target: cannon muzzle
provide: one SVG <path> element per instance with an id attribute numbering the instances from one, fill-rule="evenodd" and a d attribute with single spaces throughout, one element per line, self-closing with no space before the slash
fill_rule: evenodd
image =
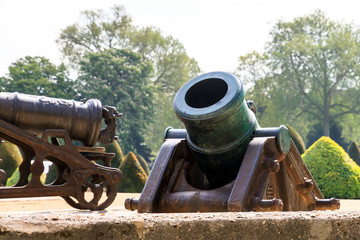
<path id="1" fill-rule="evenodd" d="M 72 139 L 81 141 L 87 146 L 94 146 L 97 141 L 107 144 L 112 142 L 115 134 L 116 124 L 116 118 L 122 116 L 112 107 L 103 107 L 100 101 L 96 99 L 91 99 L 83 102 L 38 96 L 16 93 L 1 92 L 0 95 L 0 119 L 5 121 L 33 134 L 40 134 L 47 129 L 66 129 Z M 101 124 L 103 117 L 108 128 L 101 130 Z"/>
<path id="2" fill-rule="evenodd" d="M 245 91 L 241 81 L 233 74 L 222 72 L 210 72 L 194 78 L 185 84 L 178 92 L 175 97 L 173 106 L 177 116 L 184 124 L 188 134 L 187 139 L 189 146 L 193 152 L 197 163 L 199 167 L 205 174 L 212 188 L 222 186 L 234 180 L 236 176 L 246 150 L 253 136 L 255 131 L 258 127 L 258 123 L 253 112 L 248 106 L 245 100 Z"/>

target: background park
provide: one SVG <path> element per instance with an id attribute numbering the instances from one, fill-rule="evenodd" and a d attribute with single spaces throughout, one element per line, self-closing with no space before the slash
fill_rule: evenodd
<path id="1" fill-rule="evenodd" d="M 107 105 L 115 106 L 124 115 L 118 125 L 118 133 L 120 140 L 105 148 L 118 154 L 111 165 L 121 168 L 124 178 L 119 187 L 120 192 L 141 192 L 153 162 L 162 143 L 162 135 L 166 127 L 184 128 L 172 110 L 172 101 L 179 88 L 190 79 L 204 72 L 197 60 L 188 53 L 184 44 L 176 37 L 163 33 L 159 27 L 150 25 L 138 25 L 124 5 L 113 5 L 109 7 L 89 10 L 85 9 L 78 15 L 78 20 L 58 30 L 58 35 L 54 40 L 62 58 L 61 62 L 54 61 L 42 55 L 25 55 L 18 58 L 8 65 L 5 73 L 0 75 L 0 91 L 5 92 L 17 92 L 76 100 L 97 98 Z M 230 71 L 239 76 L 244 83 L 247 100 L 253 100 L 257 107 L 257 118 L 261 127 L 275 127 L 285 124 L 291 131 L 293 139 L 325 197 L 350 198 L 360 198 L 360 151 L 357 145 L 360 141 L 360 78 L 360 23 L 332 19 L 323 10 L 316 9 L 308 13 L 284 20 L 280 18 L 272 22 L 262 48 L 237 54 L 237 65 L 232 69 L 208 69 Z M 17 148 L 5 142 L 0 145 L 0 157 L 4 160 L 0 167 L 14 176 L 6 183 L 10 185 L 16 180 L 16 169 L 21 160 L 21 155 Z M 217 58 L 210 50 L 207 58 Z M 44 181 L 52 181 L 50 173 L 47 180 L 44 175 Z M 201 37 L 201 28 L 198 33 L 194 38 Z M 223 46 L 213 46 L 221 50 Z"/>

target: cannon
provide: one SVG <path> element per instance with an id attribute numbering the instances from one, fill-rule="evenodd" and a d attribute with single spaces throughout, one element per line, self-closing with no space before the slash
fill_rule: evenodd
<path id="1" fill-rule="evenodd" d="M 183 122 L 185 129 L 177 129 L 167 128 L 164 134 L 164 142 L 155 161 L 151 172 L 139 199 L 131 198 L 125 200 L 125 207 L 129 210 L 136 210 L 140 213 L 184 212 L 269 211 L 296 211 L 337 209 L 341 206 L 338 199 L 325 199 L 315 182 L 292 141 L 288 129 L 284 126 L 269 128 L 260 128 L 255 116 L 256 108 L 253 102 L 245 100 L 245 91 L 239 78 L 232 74 L 224 72 L 211 72 L 199 76 L 187 82 L 176 94 L 173 105 L 177 117 Z"/>
<path id="2" fill-rule="evenodd" d="M 19 167 L 19 181 L 12 187 L 0 187 L 0 198 L 60 196 L 71 206 L 78 209 L 100 210 L 109 206 L 115 199 L 117 192 L 117 186 L 122 177 L 120 170 L 111 167 L 111 161 L 115 154 L 105 152 L 104 148 L 93 146 L 98 142 L 109 144 L 116 138 L 115 131 L 117 126 L 116 119 L 122 116 L 112 106 L 103 106 L 99 100 L 93 99 L 81 101 L 68 100 L 16 93 L 0 92 L 0 138 L 10 142 L 18 146 L 22 153 L 23 159 Z M 44 160 L 52 162 L 57 168 L 57 177 L 52 183 L 46 184 L 42 183 L 40 179 L 44 171 Z M 1 182 L 5 177 L 5 172 L 1 169 L 0 174 Z M 73 140 L 84 143 L 74 147 Z M 101 129 L 102 124 L 107 126 Z M 98 164 L 100 160 L 102 165 Z"/>

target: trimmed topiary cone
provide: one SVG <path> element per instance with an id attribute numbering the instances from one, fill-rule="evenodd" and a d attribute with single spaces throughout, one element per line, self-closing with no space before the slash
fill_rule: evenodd
<path id="1" fill-rule="evenodd" d="M 298 132 L 295 129 L 288 125 L 285 126 L 288 128 L 290 135 L 290 136 L 298 150 L 300 154 L 304 154 L 306 150 L 306 147 L 304 142 L 302 138 Z"/>
<path id="2" fill-rule="evenodd" d="M 347 152 L 352 159 L 360 166 L 360 150 L 356 143 L 353 141 L 349 147 Z"/>
<path id="3" fill-rule="evenodd" d="M 2 159 L 2 161 L 0 164 L 0 169 L 2 169 L 6 172 L 6 176 L 2 183 L 4 185 L 6 184 L 7 180 L 13 173 L 18 167 L 21 163 L 23 158 L 19 149 L 17 146 L 7 141 L 5 141 L 0 144 L 0 159 Z"/>
<path id="4" fill-rule="evenodd" d="M 147 175 L 146 173 L 140 164 L 133 152 L 129 152 L 124 159 L 119 169 L 120 169 L 123 175 L 122 180 L 119 184 L 118 187 L 118 191 L 121 192 L 127 192 L 138 193 L 142 192 L 142 190 L 145 184 L 147 179 Z"/>
<path id="5" fill-rule="evenodd" d="M 321 137 L 307 150 L 303 156 L 304 161 L 308 167 L 316 182 L 323 194 L 325 198 L 335 197 L 336 198 L 350 198 L 348 199 L 360 198 L 360 168 L 339 145 L 328 137 Z"/>
<path id="6" fill-rule="evenodd" d="M 118 142 L 117 141 L 113 141 L 111 144 L 107 145 L 100 144 L 102 145 L 99 146 L 105 147 L 106 152 L 109 153 L 115 153 L 115 157 L 112 159 L 111 163 L 111 167 L 115 168 L 119 168 L 124 158 L 122 150 Z"/>
<path id="7" fill-rule="evenodd" d="M 150 169 L 146 161 L 141 155 L 137 155 L 137 158 L 140 164 L 146 173 L 148 177 L 150 173 Z"/>
<path id="8" fill-rule="evenodd" d="M 20 174 L 19 169 L 18 167 L 8 179 L 7 178 L 6 186 L 11 186 L 15 185 L 18 181 L 20 177 Z M 40 176 L 40 180 L 42 184 L 45 184 L 46 176 L 44 173 Z M 31 172 L 28 178 L 29 182 L 31 179 Z"/>

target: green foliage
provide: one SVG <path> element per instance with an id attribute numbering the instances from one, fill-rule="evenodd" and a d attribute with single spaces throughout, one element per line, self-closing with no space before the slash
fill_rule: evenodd
<path id="1" fill-rule="evenodd" d="M 117 48 L 122 48 L 127 44 L 130 32 L 132 32 L 133 27 L 131 24 L 132 20 L 130 16 L 128 16 L 122 6 L 115 6 L 111 9 L 111 13 L 107 13 L 102 10 L 90 11 L 85 11 L 81 13 L 82 20 L 83 22 L 70 25 L 61 31 L 60 35 L 57 41 L 61 51 L 68 61 L 69 64 L 75 68 L 82 57 L 92 52 L 99 52 L 116 47 Z"/>
<path id="2" fill-rule="evenodd" d="M 173 97 L 170 97 L 169 94 L 162 92 L 157 92 L 154 97 L 154 101 L 156 106 L 153 123 L 148 126 L 145 136 L 145 141 L 147 145 L 152 151 L 152 155 L 156 157 L 160 148 L 163 143 L 163 134 L 166 128 L 170 126 L 177 128 L 184 128 L 183 123 L 177 118 L 173 109 Z M 154 158 L 150 160 L 154 160 Z"/>
<path id="3" fill-rule="evenodd" d="M 127 50 L 111 49 L 102 52 L 88 53 L 80 63 L 81 74 L 79 77 L 80 85 L 79 92 L 84 96 L 97 98 L 108 105 L 114 106 L 124 114 L 120 121 L 118 127 L 121 144 L 125 152 L 132 150 L 141 155 L 147 158 L 150 156 L 150 150 L 144 145 L 144 133 L 149 122 L 151 122 L 154 111 L 153 108 L 153 95 L 150 77 L 152 73 L 152 67 L 150 63 L 146 61 L 138 54 Z"/>
<path id="4" fill-rule="evenodd" d="M 301 154 L 305 153 L 306 149 L 304 142 L 302 138 L 298 132 L 290 126 L 288 125 L 285 126 L 289 129 L 290 136 L 298 150 L 300 154 Z"/>
<path id="5" fill-rule="evenodd" d="M 0 164 L 0 169 L 2 169 L 6 172 L 6 176 L 2 183 L 5 185 L 8 179 L 18 167 L 21 164 L 22 160 L 22 156 L 18 147 L 15 145 L 7 141 L 5 141 L 0 143 L 0 159 L 2 159 L 2 161 Z"/>
<path id="6" fill-rule="evenodd" d="M 115 168 L 119 168 L 124 158 L 122 150 L 118 142 L 117 141 L 113 141 L 111 144 L 107 145 L 100 144 L 102 145 L 99 146 L 105 147 L 105 151 L 108 153 L 115 153 L 115 157 L 112 159 L 111 163 L 111 167 Z"/>
<path id="7" fill-rule="evenodd" d="M 350 158 L 352 158 L 357 164 L 358 165 L 360 166 L 360 150 L 357 144 L 353 141 L 350 145 L 348 150 L 347 153 L 349 154 Z"/>
<path id="8" fill-rule="evenodd" d="M 89 53 L 102 52 L 108 49 L 114 48 L 127 50 L 139 53 L 145 59 L 153 63 L 155 69 L 153 81 L 162 91 L 173 94 L 187 81 L 192 77 L 196 75 L 200 70 L 195 59 L 189 57 L 186 53 L 184 46 L 177 40 L 169 36 L 163 36 L 160 30 L 154 27 L 138 27 L 132 24 L 132 19 L 125 11 L 124 7 L 116 5 L 107 12 L 103 10 L 89 11 L 84 11 L 81 15 L 83 21 L 77 24 L 70 25 L 62 31 L 57 41 L 64 56 L 68 61 L 74 65 L 78 64 L 82 58 Z"/>
<path id="9" fill-rule="evenodd" d="M 150 169 L 147 162 L 146 161 L 141 155 L 137 155 L 137 158 L 140 164 L 144 170 L 147 175 L 148 177 L 150 173 Z"/>
<path id="10" fill-rule="evenodd" d="M 79 69 L 79 62 L 90 53 L 103 53 L 110 49 L 120 49 L 138 53 L 142 56 L 142 61 L 147 61 L 152 63 L 154 69 L 151 79 L 152 91 L 153 95 L 151 98 L 154 105 L 151 116 L 153 121 L 149 121 L 146 117 L 129 115 L 128 109 L 117 108 L 119 111 L 124 112 L 124 117 L 125 121 L 139 122 L 142 126 L 146 125 L 146 131 L 141 128 L 133 131 L 141 131 L 136 135 L 131 135 L 137 140 L 136 147 L 133 145 L 128 145 L 130 136 L 124 129 L 120 129 L 121 146 L 125 152 L 132 150 L 143 156 L 147 159 L 151 158 L 148 147 L 150 147 L 153 154 L 156 154 L 162 143 L 162 134 L 165 128 L 169 126 L 177 127 L 181 125 L 172 110 L 172 103 L 174 95 L 183 84 L 198 74 L 200 70 L 196 61 L 188 56 L 184 47 L 178 40 L 170 36 L 164 36 L 159 29 L 152 27 L 138 27 L 133 25 L 131 17 L 127 14 L 122 6 L 114 6 L 109 12 L 103 10 L 91 11 L 86 11 L 81 14 L 82 20 L 78 24 L 74 24 L 67 27 L 62 31 L 57 41 L 65 58 L 75 69 Z M 102 85 L 100 77 L 108 70 L 97 68 L 92 69 L 92 75 L 96 74 L 99 85 Z M 131 101 L 131 93 L 127 94 L 120 94 L 122 98 L 121 101 Z M 110 93 L 113 85 L 109 85 L 107 90 L 102 88 L 104 96 Z M 147 108 L 147 104 L 135 103 L 135 106 L 139 108 Z M 83 95 L 87 98 L 92 95 L 83 90 Z M 130 77 L 129 81 L 133 81 L 134 77 Z M 121 86 L 126 88 L 126 84 Z M 147 99 L 147 94 L 143 96 Z M 105 104 L 110 104 L 107 100 Z M 138 148 L 143 148 L 142 152 Z"/>
<path id="11" fill-rule="evenodd" d="M 122 180 L 119 184 L 118 187 L 118 191 L 121 192 L 127 192 L 140 193 L 142 190 L 145 184 L 147 179 L 147 175 L 134 154 L 135 153 L 129 152 L 120 166 L 120 169 L 123 175 Z"/>
<path id="12" fill-rule="evenodd" d="M 360 168 L 339 145 L 328 137 L 322 137 L 317 141 L 307 150 L 303 156 L 304 161 L 308 167 L 316 182 L 323 194 L 325 198 L 335 197 L 336 198 L 360 198 Z"/>
<path id="13" fill-rule="evenodd" d="M 23 57 L 10 65 L 8 77 L 4 77 L 0 78 L 1 91 L 18 92 L 36 95 L 43 95 L 51 97 L 66 98 L 76 98 L 75 81 L 70 80 L 66 67 L 62 64 L 58 66 L 54 65 L 47 58 L 35 56 L 37 57 L 26 56 L 24 59 Z"/>
<path id="14" fill-rule="evenodd" d="M 6 186 L 11 186 L 15 185 L 18 181 L 20 177 L 20 173 L 18 168 L 16 168 L 14 172 L 12 174 L 7 180 L 6 182 Z"/>
<path id="15" fill-rule="evenodd" d="M 20 175 L 19 168 L 16 168 L 16 169 L 11 176 L 7 179 L 6 186 L 12 186 L 16 184 L 20 178 Z M 40 177 L 40 182 L 43 184 L 45 184 L 46 179 L 46 175 L 43 173 Z M 30 182 L 32 174 L 30 172 L 29 178 L 28 176 L 28 181 Z"/>
<path id="16" fill-rule="evenodd" d="M 301 135 L 305 134 L 309 123 L 321 122 L 322 135 L 330 136 L 330 121 L 337 121 L 349 114 L 358 114 L 360 110 L 360 96 L 359 92 L 360 82 L 360 32 L 358 27 L 352 24 L 345 24 L 332 21 L 320 11 L 316 12 L 307 16 L 296 18 L 291 22 L 281 21 L 277 22 L 270 33 L 271 40 L 267 44 L 263 54 L 253 53 L 240 57 L 240 65 L 237 72 L 246 79 L 250 87 L 248 99 L 254 100 L 259 110 L 259 121 L 262 126 L 272 126 L 287 122 L 297 129 L 302 131 Z"/>

